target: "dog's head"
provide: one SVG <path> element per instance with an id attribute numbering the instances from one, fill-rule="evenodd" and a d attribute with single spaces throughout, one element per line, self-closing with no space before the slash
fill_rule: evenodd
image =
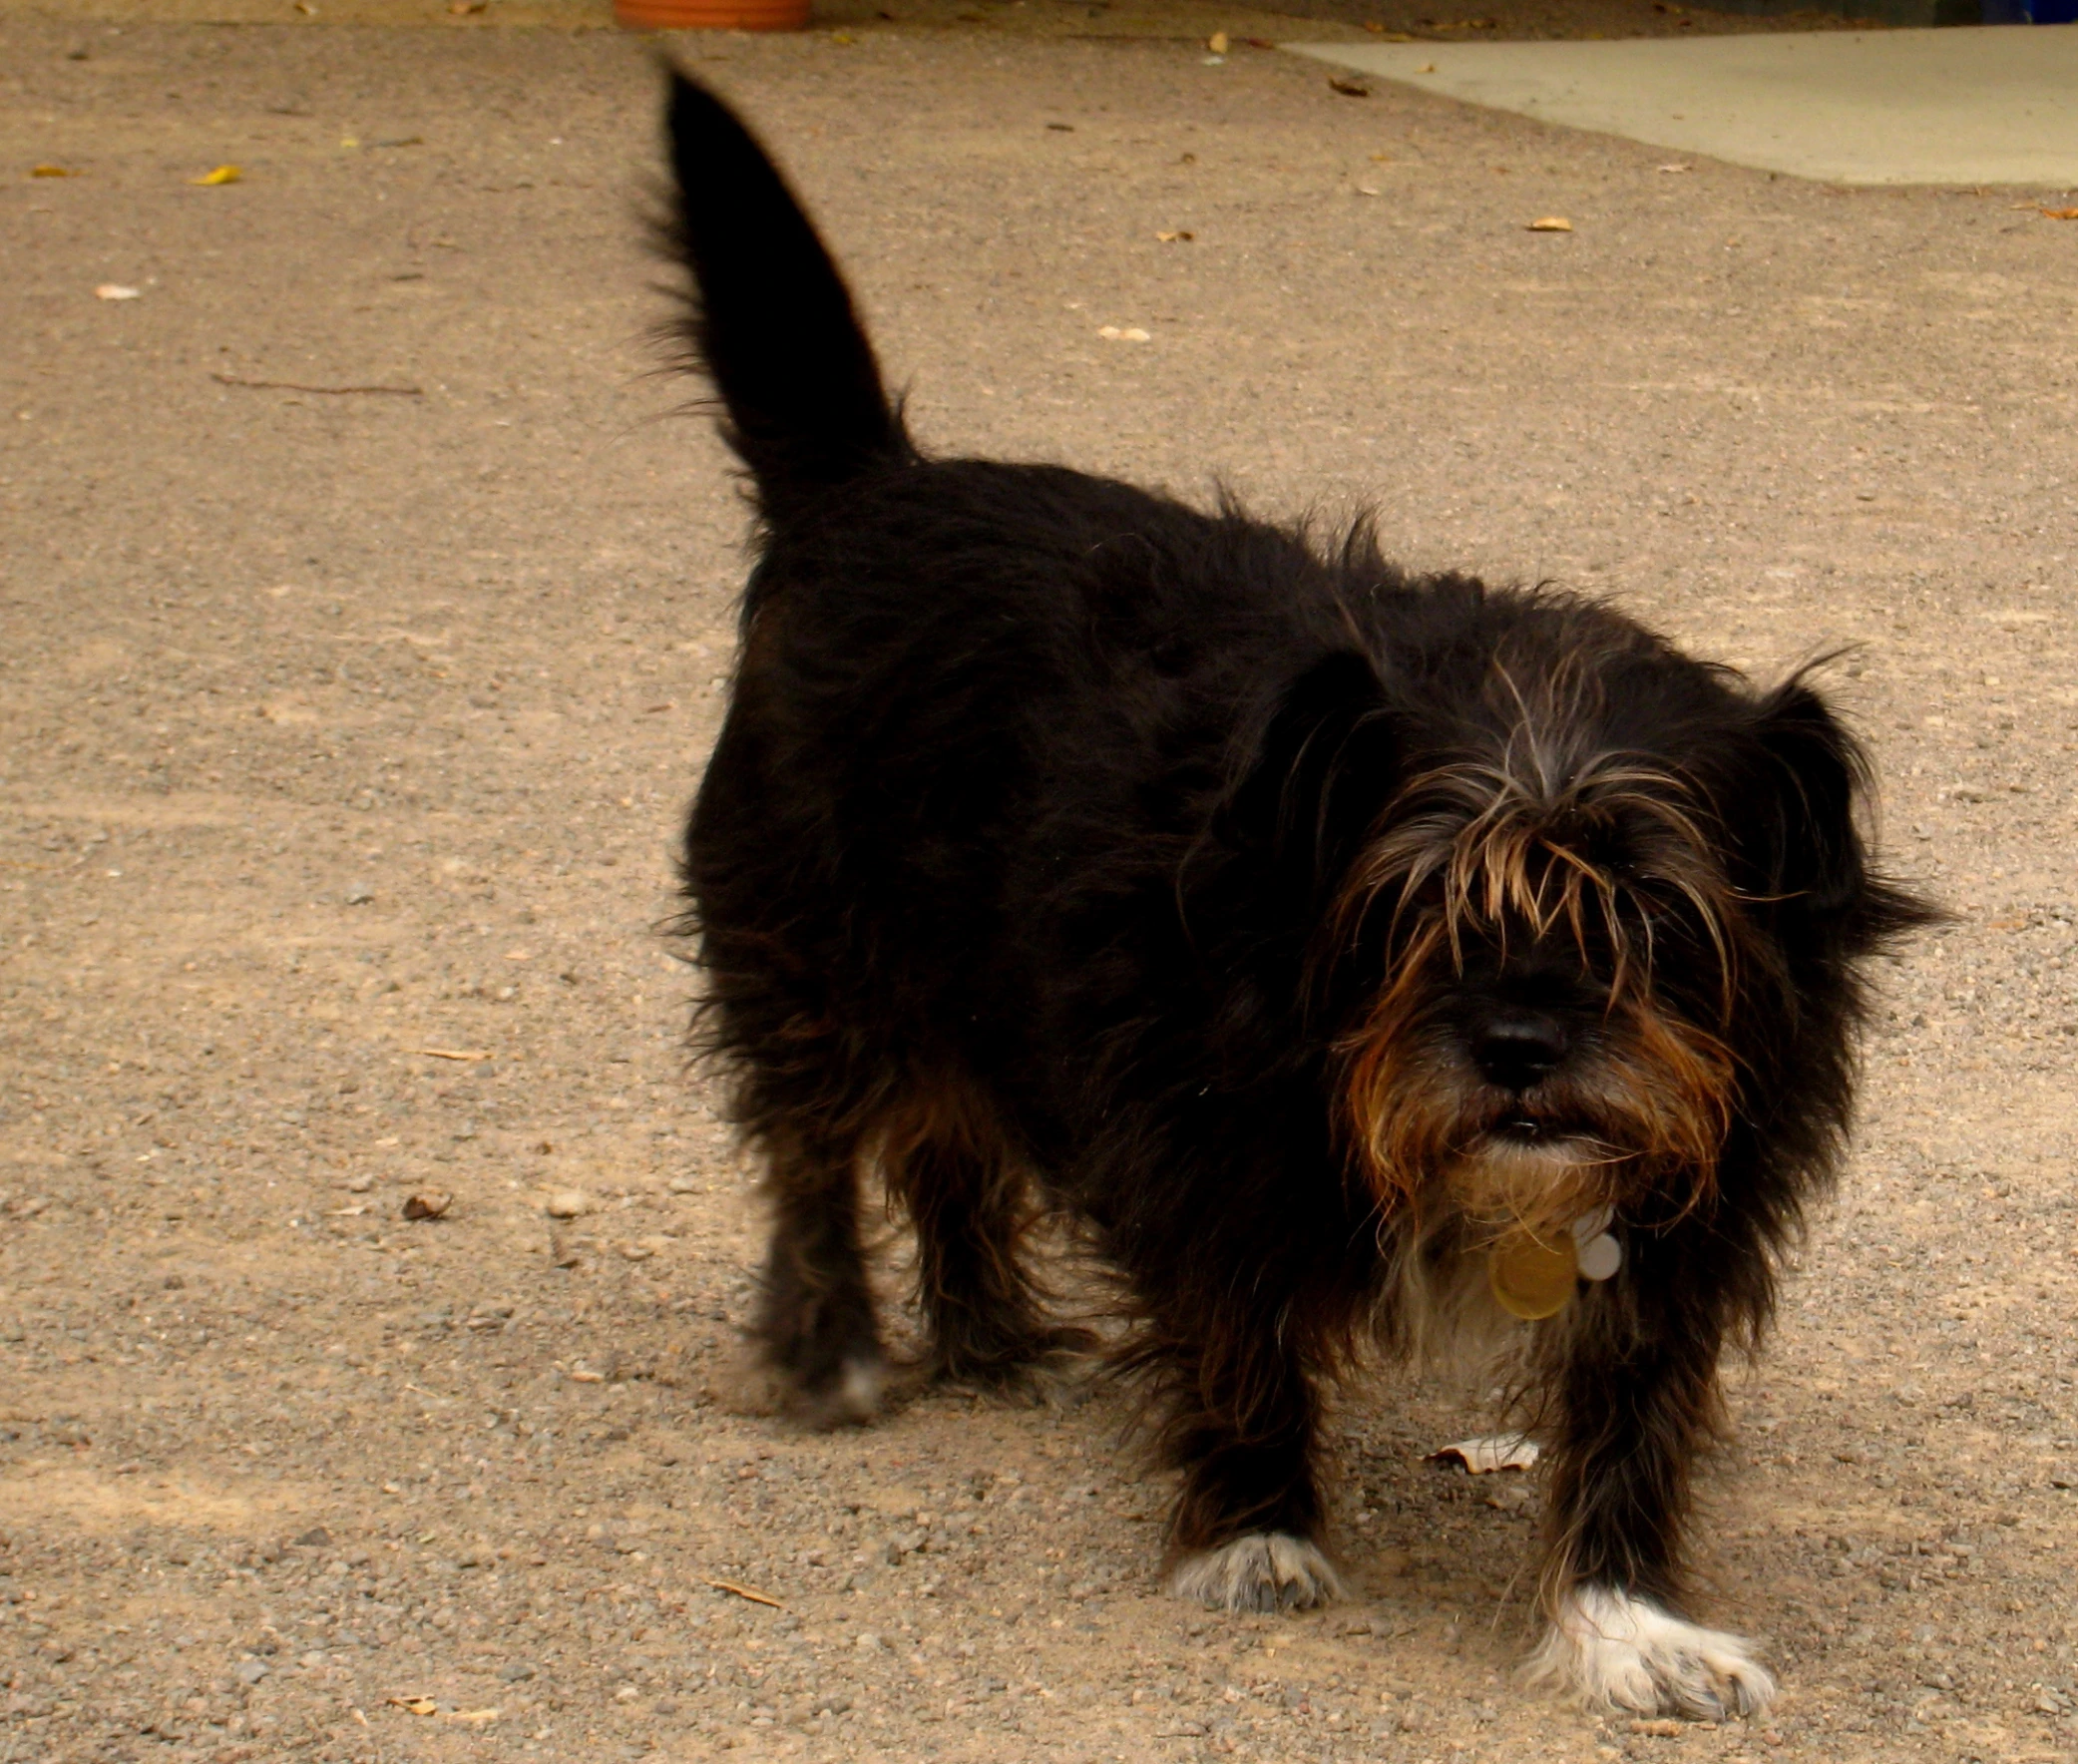
<path id="1" fill-rule="evenodd" d="M 1271 737 L 1286 845 L 1303 824 L 1307 863 L 1322 880 L 1314 967 L 1334 1007 L 1340 1123 L 1355 1164 L 1389 1211 L 1450 1212 L 1478 1234 L 1523 1226 L 1548 1241 L 1603 1204 L 1639 1223 L 1668 1221 L 1713 1197 L 1728 1142 L 1780 1102 L 1772 1090 L 1821 1083 L 1820 1109 L 1844 1110 L 1859 958 L 1919 918 L 1918 904 L 1871 873 L 1859 823 L 1867 773 L 1858 745 L 1802 678 L 1761 693 L 1727 670 L 1692 662 L 1615 616 L 1576 603 L 1530 600 L 1488 607 L 1490 632 L 1440 653 L 1337 658 L 1296 686 Z"/>

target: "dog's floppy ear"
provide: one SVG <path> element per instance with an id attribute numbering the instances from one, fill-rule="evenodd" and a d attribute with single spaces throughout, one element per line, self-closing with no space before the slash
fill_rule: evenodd
<path id="1" fill-rule="evenodd" d="M 1779 919 L 1805 926 L 1845 948 L 1875 949 L 1908 930 L 1939 920 L 1937 908 L 1873 870 L 1861 825 L 1872 783 L 1871 769 L 1861 744 L 1799 674 L 1762 698 L 1753 728 L 1763 774 L 1756 788 L 1740 791 L 1728 804 L 1730 817 L 1756 868 L 1755 893 L 1774 904 Z"/>
<path id="2" fill-rule="evenodd" d="M 1389 790 L 1398 744 L 1383 685 L 1369 658 L 1345 649 L 1317 661 L 1284 688 L 1252 743 L 1221 818 L 1221 831 L 1230 844 L 1269 855 L 1293 880 L 1318 885 L 1336 877 L 1370 831 Z"/>
<path id="3" fill-rule="evenodd" d="M 1746 803 L 1729 805 L 1743 823 L 1748 850 L 1760 871 L 1758 893 L 1824 919 L 1835 916 L 1855 903 L 1868 873 L 1856 812 L 1869 775 L 1861 749 L 1818 694 L 1798 676 L 1762 699 L 1753 728 L 1764 785 Z"/>

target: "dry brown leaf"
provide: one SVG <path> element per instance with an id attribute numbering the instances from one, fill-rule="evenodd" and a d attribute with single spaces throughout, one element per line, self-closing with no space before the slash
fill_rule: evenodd
<path id="1" fill-rule="evenodd" d="M 391 1696 L 385 1699 L 386 1706 L 395 1706 L 417 1716 L 430 1716 L 437 1713 L 437 1702 L 432 1698 L 420 1695 Z"/>
<path id="2" fill-rule="evenodd" d="M 238 166 L 220 165 L 208 173 L 188 181 L 193 185 L 210 187 L 227 185 L 241 180 L 243 174 Z"/>
<path id="3" fill-rule="evenodd" d="M 1331 90 L 1345 96 L 1356 98 L 1369 98 L 1372 94 L 1372 88 L 1362 81 L 1337 75 L 1331 75 L 1327 82 Z"/>
<path id="4" fill-rule="evenodd" d="M 456 1062 L 478 1062 L 493 1059 L 493 1054 L 487 1051 L 454 1050 L 428 1047 L 412 1051 L 422 1056 Z"/>
<path id="5" fill-rule="evenodd" d="M 2078 208 L 2054 209 L 2043 208 L 2039 212 L 2045 217 L 2053 220 L 2078 220 Z"/>
<path id="6" fill-rule="evenodd" d="M 44 179 L 76 177 L 82 175 L 74 171 L 51 163 L 33 165 L 29 173 L 30 178 Z"/>
<path id="7" fill-rule="evenodd" d="M 779 1600 L 767 1594 L 736 1582 L 719 1579 L 708 1579 L 704 1583 L 715 1589 L 724 1591 L 747 1600 L 777 1609 L 786 1609 L 785 1605 Z"/>
<path id="8" fill-rule="evenodd" d="M 1159 231 L 1154 235 L 1159 242 L 1191 242 L 1194 238 L 1194 233 L 1186 229 Z"/>
<path id="9" fill-rule="evenodd" d="M 445 1216 L 453 1203 L 453 1195 L 443 1192 L 425 1192 L 411 1194 L 402 1205 L 402 1217 L 407 1220 L 436 1220 Z"/>
<path id="10" fill-rule="evenodd" d="M 1526 230 L 1549 232 L 1569 232 L 1573 230 L 1572 224 L 1568 219 L 1561 217 L 1542 217 L 1526 224 Z"/>
<path id="11" fill-rule="evenodd" d="M 1225 31 L 1217 31 L 1208 38 L 1206 45 L 1209 52 L 1216 55 L 1225 55 L 1229 48 L 1229 40 Z"/>
<path id="12" fill-rule="evenodd" d="M 444 1718 L 455 1721 L 476 1724 L 483 1724 L 496 1720 L 501 1713 L 497 1708 L 486 1708 L 474 1710 L 460 1710 L 448 1712 Z"/>
<path id="13" fill-rule="evenodd" d="M 1521 1435 L 1474 1438 L 1450 1444 L 1429 1455 L 1427 1462 L 1436 1463 L 1456 1462 L 1470 1475 L 1483 1475 L 1505 1470 L 1528 1470 L 1538 1461 L 1539 1449 L 1536 1443 Z"/>

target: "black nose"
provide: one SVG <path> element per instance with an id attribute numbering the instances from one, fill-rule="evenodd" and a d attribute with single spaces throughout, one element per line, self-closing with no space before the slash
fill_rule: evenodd
<path id="1" fill-rule="evenodd" d="M 1479 1027 L 1472 1042 L 1472 1056 L 1489 1083 L 1516 1093 L 1525 1092 L 1547 1076 L 1563 1061 L 1569 1048 L 1564 1029 L 1555 1017 L 1536 1011 L 1510 1010 L 1493 1013 Z"/>

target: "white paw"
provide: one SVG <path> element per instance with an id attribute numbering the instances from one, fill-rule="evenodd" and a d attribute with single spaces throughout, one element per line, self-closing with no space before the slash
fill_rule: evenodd
<path id="1" fill-rule="evenodd" d="M 1775 1681 L 1742 1637 L 1698 1626 L 1676 1616 L 1651 1599 L 1599 1585 L 1581 1585 L 1564 1595 L 1556 1619 L 1528 1663 L 1530 1680 L 1571 1694 L 1590 1707 L 1714 1720 L 1762 1714 L 1776 1693 Z"/>
<path id="2" fill-rule="evenodd" d="M 1338 1575 L 1321 1551 L 1309 1541 L 1286 1533 L 1250 1533 L 1216 1548 L 1197 1552 L 1182 1560 L 1171 1576 L 1170 1589 L 1176 1596 L 1230 1612 L 1273 1612 L 1317 1606 L 1342 1594 Z"/>
<path id="3" fill-rule="evenodd" d="M 880 1410 L 886 1382 L 885 1364 L 880 1360 L 855 1358 L 846 1361 L 839 1385 L 829 1400 L 830 1418 L 834 1424 L 864 1425 L 876 1418 Z"/>
<path id="4" fill-rule="evenodd" d="M 887 1381 L 886 1365 L 879 1357 L 862 1356 L 846 1359 L 836 1379 L 814 1388 L 805 1388 L 768 1362 L 763 1344 L 751 1343 L 737 1354 L 721 1376 L 719 1394 L 731 1412 L 755 1415 L 781 1415 L 812 1430 L 825 1431 L 870 1424 L 881 1412 Z"/>

